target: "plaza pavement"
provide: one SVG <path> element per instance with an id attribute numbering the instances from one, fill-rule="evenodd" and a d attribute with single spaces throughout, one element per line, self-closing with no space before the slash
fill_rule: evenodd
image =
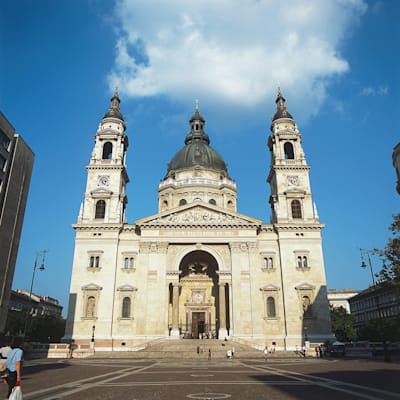
<path id="1" fill-rule="evenodd" d="M 180 359 L 100 358 L 100 354 L 95 358 L 64 360 L 55 360 L 47 359 L 26 361 L 23 370 L 22 388 L 25 400 L 106 400 L 111 399 L 138 400 L 229 399 L 308 400 L 312 399 L 331 400 L 353 400 L 357 399 L 380 400 L 391 400 L 400 399 L 400 364 L 366 360 L 350 360 L 289 358 L 285 359 L 272 358 L 266 362 L 261 357 L 228 360 L 223 358 L 210 359 L 198 357 L 194 354 L 191 358 Z M 5 398 L 6 386 L 2 385 L 0 398 Z"/>

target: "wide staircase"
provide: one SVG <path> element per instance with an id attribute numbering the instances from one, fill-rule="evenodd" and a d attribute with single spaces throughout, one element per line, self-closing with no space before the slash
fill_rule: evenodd
<path id="1" fill-rule="evenodd" d="M 116 358 L 149 359 L 208 359 L 210 350 L 212 359 L 219 359 L 226 358 L 228 350 L 234 350 L 234 359 L 263 359 L 264 356 L 262 351 L 240 343 L 231 340 L 225 341 L 214 339 L 206 339 L 202 340 L 194 339 L 167 340 L 161 340 L 150 343 L 146 348 L 138 351 L 129 351 L 123 352 L 119 351 L 111 352 L 97 352 L 90 357 L 97 358 Z M 277 358 L 298 357 L 292 352 L 277 352 L 268 356 L 271 358 Z"/>

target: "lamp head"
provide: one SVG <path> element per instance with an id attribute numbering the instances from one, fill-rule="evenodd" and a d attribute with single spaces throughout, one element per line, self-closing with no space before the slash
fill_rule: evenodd
<path id="1" fill-rule="evenodd" d="M 362 260 L 361 268 L 364 268 L 364 270 L 367 266 L 364 260 Z"/>
<path id="2" fill-rule="evenodd" d="M 45 270 L 45 266 L 44 263 L 42 263 L 39 268 L 40 271 L 44 271 Z"/>

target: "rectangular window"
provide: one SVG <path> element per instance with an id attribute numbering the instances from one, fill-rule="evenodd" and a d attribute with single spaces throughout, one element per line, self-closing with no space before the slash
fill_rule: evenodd
<path id="1" fill-rule="evenodd" d="M 294 250 L 295 256 L 295 264 L 297 269 L 302 269 L 307 270 L 310 268 L 310 264 L 309 251 L 307 250 L 296 250 L 295 252 Z"/>
<path id="2" fill-rule="evenodd" d="M 0 155 L 0 170 L 3 171 L 4 171 L 6 163 L 6 159 L 4 157 Z"/>
<path id="3" fill-rule="evenodd" d="M 136 264 L 135 258 L 137 254 L 136 252 L 123 252 L 122 255 L 123 256 L 122 261 L 122 266 L 123 270 L 127 270 L 127 271 L 131 270 L 135 270 Z"/>
<path id="4" fill-rule="evenodd" d="M 274 268 L 274 264 L 273 257 L 264 257 L 263 260 L 263 269 L 272 269 Z"/>
<path id="5" fill-rule="evenodd" d="M 133 269 L 134 267 L 134 258 L 132 257 L 125 257 L 124 260 L 124 269 Z"/>
<path id="6" fill-rule="evenodd" d="M 90 256 L 89 261 L 89 268 L 100 268 L 100 256 L 96 255 L 97 256 Z"/>
<path id="7" fill-rule="evenodd" d="M 9 137 L 4 134 L 4 133 L 0 131 L 0 145 L 2 145 L 5 149 L 9 150 L 9 147 L 10 141 Z"/>

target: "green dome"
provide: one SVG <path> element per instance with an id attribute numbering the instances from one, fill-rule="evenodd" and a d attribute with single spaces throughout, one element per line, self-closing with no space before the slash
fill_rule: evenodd
<path id="1" fill-rule="evenodd" d="M 198 166 L 209 169 L 227 172 L 227 166 L 221 156 L 211 147 L 206 142 L 199 140 L 194 140 L 177 152 L 168 165 L 168 173 L 176 170 L 192 168 Z"/>
<path id="2" fill-rule="evenodd" d="M 198 167 L 219 171 L 227 175 L 227 166 L 221 156 L 209 145 L 210 141 L 209 136 L 204 131 L 205 120 L 198 111 L 197 104 L 196 107 L 196 111 L 189 121 L 190 126 L 190 130 L 185 139 L 185 146 L 176 153 L 168 165 L 168 175 L 173 171 Z"/>

